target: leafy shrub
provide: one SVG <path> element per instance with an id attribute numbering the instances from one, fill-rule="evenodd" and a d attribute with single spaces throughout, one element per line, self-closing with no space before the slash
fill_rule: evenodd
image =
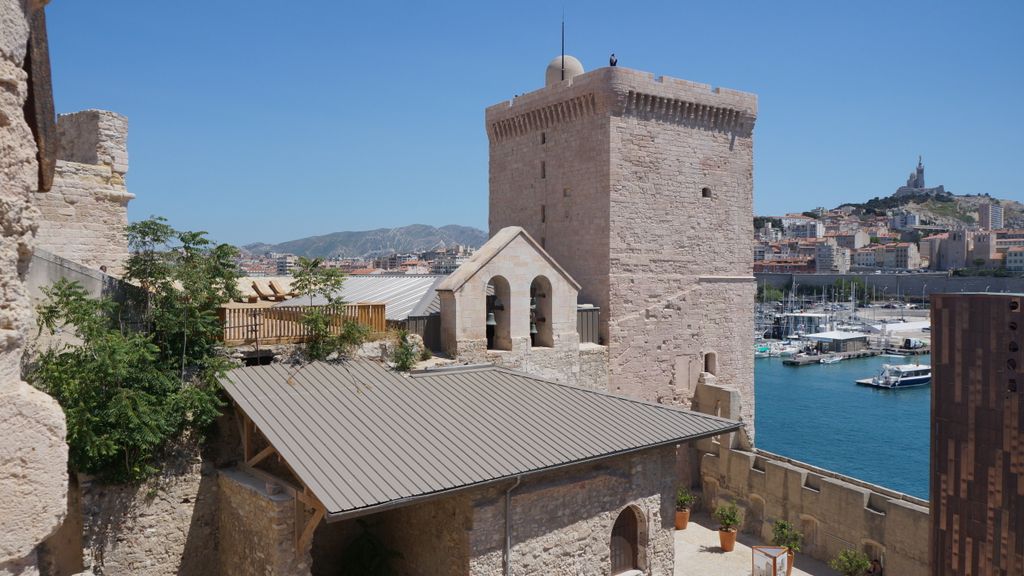
<path id="1" fill-rule="evenodd" d="M 870 568 L 870 562 L 868 556 L 863 552 L 850 549 L 844 549 L 834 558 L 829 562 L 829 566 L 844 576 L 864 576 Z"/>
<path id="2" fill-rule="evenodd" d="M 696 501 L 696 496 L 693 494 L 685 487 L 681 487 L 677 490 L 676 505 L 676 510 L 681 511 L 688 510 L 693 506 Z"/>
<path id="3" fill-rule="evenodd" d="M 733 502 L 721 505 L 715 510 L 714 515 L 715 519 L 719 522 L 720 530 L 732 530 L 739 526 L 741 520 L 741 516 L 738 508 Z"/>
<path id="4" fill-rule="evenodd" d="M 391 354 L 391 360 L 394 365 L 396 370 L 403 371 L 409 371 L 415 363 L 417 356 L 415 347 L 409 339 L 409 333 L 405 330 L 399 330 L 397 333 L 397 340 L 396 345 Z"/>
<path id="5" fill-rule="evenodd" d="M 772 532 L 773 530 L 772 543 L 775 546 L 780 546 L 789 548 L 792 552 L 799 552 L 802 542 L 803 534 L 795 529 L 790 522 L 782 520 L 777 520 L 773 525 Z"/>
<path id="6" fill-rule="evenodd" d="M 42 326 L 54 331 L 68 327 L 82 343 L 51 348 L 41 353 L 28 377 L 33 384 L 56 399 L 66 414 L 70 470 L 92 474 L 107 482 L 139 481 L 156 472 L 153 462 L 163 445 L 187 429 L 202 430 L 218 416 L 222 404 L 216 387 L 197 380 L 182 383 L 175 367 L 162 362 L 160 350 L 150 333 L 122 331 L 113 327 L 110 314 L 115 306 L 110 300 L 91 299 L 79 284 L 61 280 L 45 291 L 48 300 L 40 309 L 39 320 Z"/>
<path id="7" fill-rule="evenodd" d="M 69 465 L 72 471 L 89 473 L 109 482 L 139 481 L 156 472 L 155 461 L 163 447 L 187 431 L 201 432 L 218 416 L 223 405 L 217 378 L 231 366 L 218 345 L 222 330 L 216 308 L 237 295 L 236 249 L 227 245 L 213 245 L 202 232 L 178 232 L 160 218 L 153 218 L 129 225 L 125 230 L 132 253 L 126 264 L 126 277 L 142 288 L 122 305 L 108 299 L 92 299 L 79 284 L 62 279 L 45 291 L 46 299 L 37 312 L 40 331 L 71 333 L 78 342 L 60 344 L 43 351 L 28 368 L 26 378 L 37 387 L 53 396 L 64 409 L 68 427 Z"/>

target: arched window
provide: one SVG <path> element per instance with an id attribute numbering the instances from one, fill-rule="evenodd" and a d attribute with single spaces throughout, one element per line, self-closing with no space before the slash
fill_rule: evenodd
<path id="1" fill-rule="evenodd" d="M 550 280 L 543 276 L 538 276 L 533 281 L 530 288 L 530 325 L 531 345 L 537 347 L 553 347 L 552 314 L 552 293 Z"/>
<path id="2" fill-rule="evenodd" d="M 704 359 L 704 372 L 709 373 L 712 375 L 716 375 L 718 366 L 717 359 L 717 352 L 706 352 Z"/>
<path id="3" fill-rule="evenodd" d="M 635 512 L 632 507 L 627 507 L 618 517 L 613 527 L 610 544 L 612 575 L 623 573 L 640 568 L 639 561 L 639 521 Z"/>
<path id="4" fill-rule="evenodd" d="M 487 291 L 486 318 L 487 348 L 491 350 L 511 350 L 510 313 L 511 300 L 509 282 L 501 276 L 495 276 L 489 282 Z"/>

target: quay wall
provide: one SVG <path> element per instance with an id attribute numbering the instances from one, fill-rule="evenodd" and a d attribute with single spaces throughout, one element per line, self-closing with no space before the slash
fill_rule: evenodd
<path id="1" fill-rule="evenodd" d="M 770 543 L 773 523 L 777 520 L 787 520 L 805 535 L 800 554 L 827 561 L 844 549 L 857 549 L 882 562 L 885 572 L 905 576 L 926 576 L 929 572 L 929 540 L 930 518 L 929 507 L 926 501 L 856 479 L 767 452 L 741 446 L 737 435 L 723 435 L 718 440 L 706 439 L 697 444 L 703 495 L 702 504 L 710 511 L 722 503 L 733 501 L 743 510 L 742 530 Z M 693 409 L 730 418 L 739 405 L 737 390 L 709 383 L 712 379 L 705 379 L 699 386 Z"/>
<path id="2" fill-rule="evenodd" d="M 766 284 L 774 288 L 788 289 L 794 281 L 800 286 L 809 287 L 832 286 L 838 280 L 849 281 L 853 278 L 860 278 L 870 290 L 874 287 L 879 296 L 884 290 L 887 296 L 895 297 L 898 291 L 912 299 L 920 299 L 923 290 L 925 294 L 963 292 L 1019 292 L 1024 290 L 1024 279 L 1017 277 L 968 277 L 950 276 L 944 272 L 914 274 L 809 274 L 759 273 L 755 274 L 759 286 Z"/>

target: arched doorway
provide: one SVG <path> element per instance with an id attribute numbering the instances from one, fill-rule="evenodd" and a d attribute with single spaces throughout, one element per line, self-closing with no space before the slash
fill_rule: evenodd
<path id="1" fill-rule="evenodd" d="M 640 569 L 641 522 L 633 507 L 628 507 L 620 513 L 613 526 L 610 543 L 611 575 L 621 574 L 633 570 Z"/>

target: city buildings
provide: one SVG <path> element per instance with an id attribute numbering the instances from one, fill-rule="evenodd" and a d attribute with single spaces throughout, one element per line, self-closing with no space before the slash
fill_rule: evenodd
<path id="1" fill-rule="evenodd" d="M 849 271 L 850 265 L 850 253 L 849 249 L 841 247 L 836 244 L 835 240 L 830 238 L 816 246 L 815 256 L 816 270 L 819 273 L 845 273 Z"/>
<path id="2" fill-rule="evenodd" d="M 1003 208 L 999 203 L 987 202 L 979 205 L 979 225 L 982 230 L 1000 230 L 1003 226 Z"/>

